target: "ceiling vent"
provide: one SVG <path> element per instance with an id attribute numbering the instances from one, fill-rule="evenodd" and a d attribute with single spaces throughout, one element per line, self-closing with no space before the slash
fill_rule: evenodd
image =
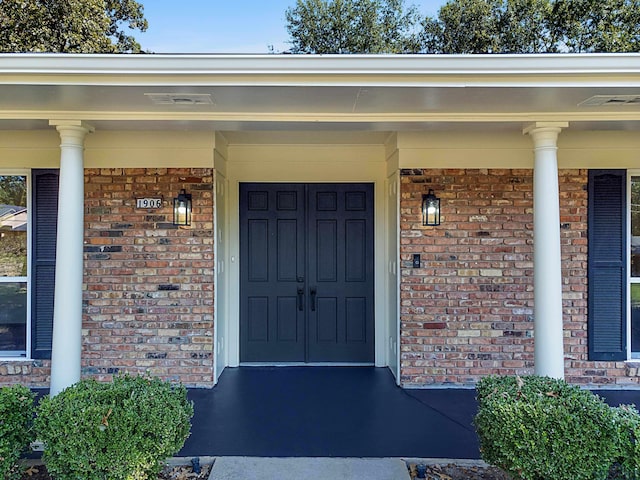
<path id="1" fill-rule="evenodd" d="M 578 106 L 604 106 L 627 105 L 640 105 L 640 95 L 636 94 L 637 95 L 597 95 L 590 98 L 580 103 Z"/>
<path id="2" fill-rule="evenodd" d="M 213 105 L 214 103 L 211 94 L 193 94 L 185 93 L 187 94 L 165 93 L 145 93 L 144 95 L 148 97 L 154 105 L 179 105 L 183 106 L 200 105 Z"/>

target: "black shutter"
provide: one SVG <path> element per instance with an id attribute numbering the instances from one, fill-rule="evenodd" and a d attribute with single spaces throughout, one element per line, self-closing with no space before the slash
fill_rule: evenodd
<path id="1" fill-rule="evenodd" d="M 613 361 L 627 359 L 627 245 L 626 192 L 627 179 L 626 170 L 589 170 L 588 206 L 588 332 L 589 360 Z"/>
<path id="2" fill-rule="evenodd" d="M 57 221 L 58 192 L 59 174 L 57 170 L 34 170 L 32 172 L 32 246 L 31 309 L 32 328 L 31 357 L 35 359 L 51 358 L 51 350 L 53 327 L 53 314 Z"/>

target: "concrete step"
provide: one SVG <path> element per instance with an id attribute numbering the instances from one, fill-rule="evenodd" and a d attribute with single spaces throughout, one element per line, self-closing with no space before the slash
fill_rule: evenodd
<path id="1" fill-rule="evenodd" d="M 405 462 L 401 459 L 393 458 L 274 458 L 255 457 L 217 457 L 208 480 L 358 480 L 409 480 L 410 478 Z"/>

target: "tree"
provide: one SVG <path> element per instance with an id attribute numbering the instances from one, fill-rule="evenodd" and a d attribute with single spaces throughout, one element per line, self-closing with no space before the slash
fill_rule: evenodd
<path id="1" fill-rule="evenodd" d="M 428 53 L 544 53 L 637 52 L 640 46 L 640 0 L 450 0 L 439 10 L 437 18 L 425 17 L 421 39 L 422 51 Z"/>
<path id="2" fill-rule="evenodd" d="M 133 36 L 127 34 L 123 27 L 134 30 L 146 31 L 148 25 L 143 13 L 143 6 L 133 0 L 0 0 L 0 52 L 51 52 L 74 53 L 138 53 L 142 49 Z"/>
<path id="3" fill-rule="evenodd" d="M 561 40 L 571 52 L 637 52 L 640 45 L 640 0 L 555 0 L 553 14 L 557 29 L 561 36 Z"/>
<path id="4" fill-rule="evenodd" d="M 320 54 L 341 53 L 404 53 L 417 51 L 419 47 L 417 34 L 413 31 L 418 23 L 418 14 L 415 6 L 405 7 L 405 0 L 297 0 L 296 5 L 287 9 L 285 13 L 288 31 L 291 37 L 291 53 L 315 53 Z"/>
<path id="5" fill-rule="evenodd" d="M 549 19 L 554 17 L 549 0 L 513 0 L 506 3 L 504 10 L 500 15 L 498 30 L 500 34 L 500 47 L 502 52 L 521 53 L 555 53 L 558 40 L 558 32 L 549 26 Z"/>
<path id="6" fill-rule="evenodd" d="M 423 39 L 424 49 L 430 53 L 458 53 L 463 54 L 485 52 L 495 52 L 499 47 L 499 40 L 496 34 L 499 30 L 499 11 L 502 0 L 458 0 L 450 1 L 440 8 L 437 20 L 427 17 L 423 23 L 424 30 Z"/>
<path id="7" fill-rule="evenodd" d="M 13 175 L 7 176 L 0 176 L 0 205 L 22 206 L 27 207 L 27 195 L 26 180 L 25 176 Z"/>

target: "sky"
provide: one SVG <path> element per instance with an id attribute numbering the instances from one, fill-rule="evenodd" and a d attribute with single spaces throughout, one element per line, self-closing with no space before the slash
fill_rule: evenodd
<path id="1" fill-rule="evenodd" d="M 294 0 L 138 0 L 144 7 L 144 14 L 150 26 L 145 33 L 133 32 L 134 36 L 144 49 L 155 53 L 269 53 L 269 45 L 273 46 L 275 53 L 289 50 L 284 11 L 295 4 Z M 406 5 L 416 5 L 423 15 L 435 16 L 439 8 L 446 0 L 407 0 Z"/>

